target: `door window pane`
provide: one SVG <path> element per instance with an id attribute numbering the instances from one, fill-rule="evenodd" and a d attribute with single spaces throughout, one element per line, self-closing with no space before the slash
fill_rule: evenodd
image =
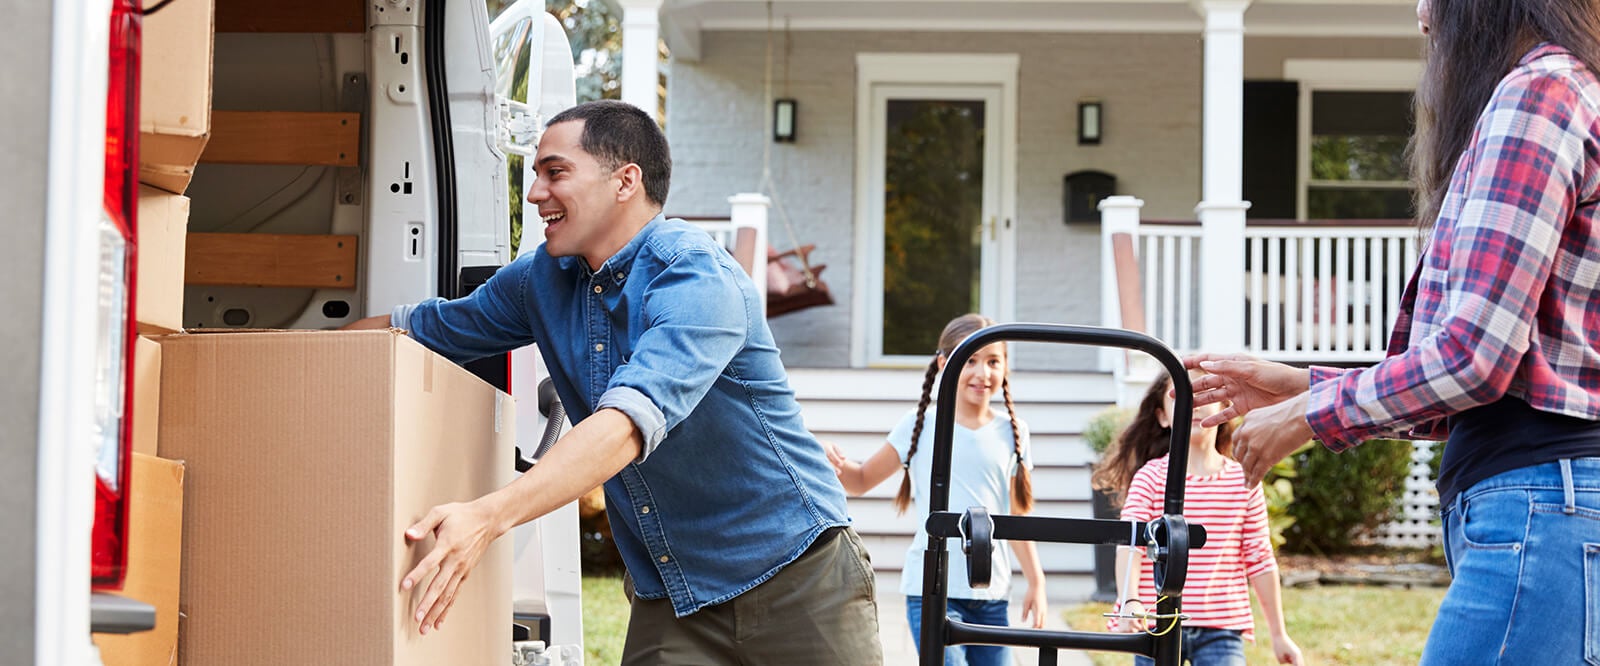
<path id="1" fill-rule="evenodd" d="M 982 101 L 914 100 L 888 100 L 885 149 L 883 355 L 928 355 L 934 353 L 941 328 L 953 317 L 979 309 L 981 293 L 983 174 L 985 109 Z"/>

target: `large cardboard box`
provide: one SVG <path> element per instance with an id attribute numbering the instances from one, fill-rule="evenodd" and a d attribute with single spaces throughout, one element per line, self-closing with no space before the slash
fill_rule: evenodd
<path id="1" fill-rule="evenodd" d="M 511 648 L 510 539 L 499 540 L 466 579 L 442 630 L 420 636 L 411 617 L 426 580 L 410 594 L 399 593 L 400 579 L 429 551 L 431 540 L 408 546 L 402 532 L 436 504 L 472 500 L 509 482 L 513 476 L 514 410 L 509 397 L 395 330 L 199 333 L 164 336 L 160 444 L 162 456 L 186 460 L 192 477 L 185 508 L 181 657 L 184 664 L 230 666 L 300 664 L 381 665 L 505 665 Z"/>
<path id="2" fill-rule="evenodd" d="M 142 22 L 140 114 L 140 181 L 181 195 L 188 186 L 211 129 L 213 50 L 213 0 L 182 0 L 165 6 Z"/>
<path id="3" fill-rule="evenodd" d="M 122 596 L 150 604 L 157 610 L 154 630 L 125 635 L 96 634 L 94 638 L 105 666 L 169 666 L 177 662 L 181 557 L 181 542 L 185 469 L 182 462 L 135 453 L 132 464 L 128 570 Z"/>
<path id="4" fill-rule="evenodd" d="M 187 197 L 169 193 L 149 186 L 140 186 L 139 191 L 136 297 L 136 319 L 141 333 L 152 334 L 178 332 L 182 326 L 187 228 L 191 202 Z"/>
<path id="5" fill-rule="evenodd" d="M 155 456 L 158 452 L 157 440 L 160 396 L 160 345 L 148 337 L 141 336 L 135 342 L 132 419 L 132 448 L 134 453 Z"/>

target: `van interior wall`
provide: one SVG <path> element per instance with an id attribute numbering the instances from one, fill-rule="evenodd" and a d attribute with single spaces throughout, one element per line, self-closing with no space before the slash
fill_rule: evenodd
<path id="1" fill-rule="evenodd" d="M 359 33 L 319 34 L 217 32 L 214 43 L 213 108 L 220 111 L 361 112 L 366 105 L 364 35 Z M 359 167 L 204 163 L 198 166 L 187 193 L 191 200 L 190 233 L 362 234 L 364 212 Z M 190 328 L 240 327 L 259 328 L 332 328 L 352 320 L 364 311 L 358 284 L 353 280 L 350 289 L 269 288 L 190 285 L 184 289 L 184 326 Z M 341 301 L 347 306 L 324 308 L 324 304 Z M 350 182 L 359 190 L 348 197 Z"/>

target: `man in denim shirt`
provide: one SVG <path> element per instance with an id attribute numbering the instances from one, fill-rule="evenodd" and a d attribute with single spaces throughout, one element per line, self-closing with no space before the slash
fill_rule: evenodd
<path id="1" fill-rule="evenodd" d="M 357 325 L 405 327 L 417 341 L 459 363 L 537 342 L 574 426 L 534 468 L 506 487 L 471 502 L 438 506 L 405 533 L 412 541 L 434 533 L 437 545 L 402 581 L 403 591 L 432 578 L 415 613 L 423 633 L 440 625 L 458 586 L 490 543 L 514 526 L 549 513 L 603 482 L 617 544 L 632 581 L 632 609 L 624 664 L 881 664 L 873 578 L 865 551 L 848 522 L 844 494 L 820 445 L 805 428 L 753 284 L 723 249 L 696 227 L 660 216 L 671 173 L 667 142 L 654 121 L 632 105 L 605 100 L 581 105 L 552 118 L 536 156 L 537 177 L 528 198 L 547 225 L 545 244 L 504 268 L 470 296 L 456 300 L 433 299 Z"/>

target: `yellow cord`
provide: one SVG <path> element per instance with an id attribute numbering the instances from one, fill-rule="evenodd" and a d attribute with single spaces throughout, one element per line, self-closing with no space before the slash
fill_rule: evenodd
<path id="1" fill-rule="evenodd" d="M 1153 637 L 1160 637 L 1169 633 L 1178 625 L 1180 618 L 1176 613 L 1171 619 L 1167 627 L 1159 632 L 1148 629 L 1144 632 Z M 1159 609 L 1159 605 L 1169 597 L 1163 596 L 1157 599 L 1156 605 Z"/>

